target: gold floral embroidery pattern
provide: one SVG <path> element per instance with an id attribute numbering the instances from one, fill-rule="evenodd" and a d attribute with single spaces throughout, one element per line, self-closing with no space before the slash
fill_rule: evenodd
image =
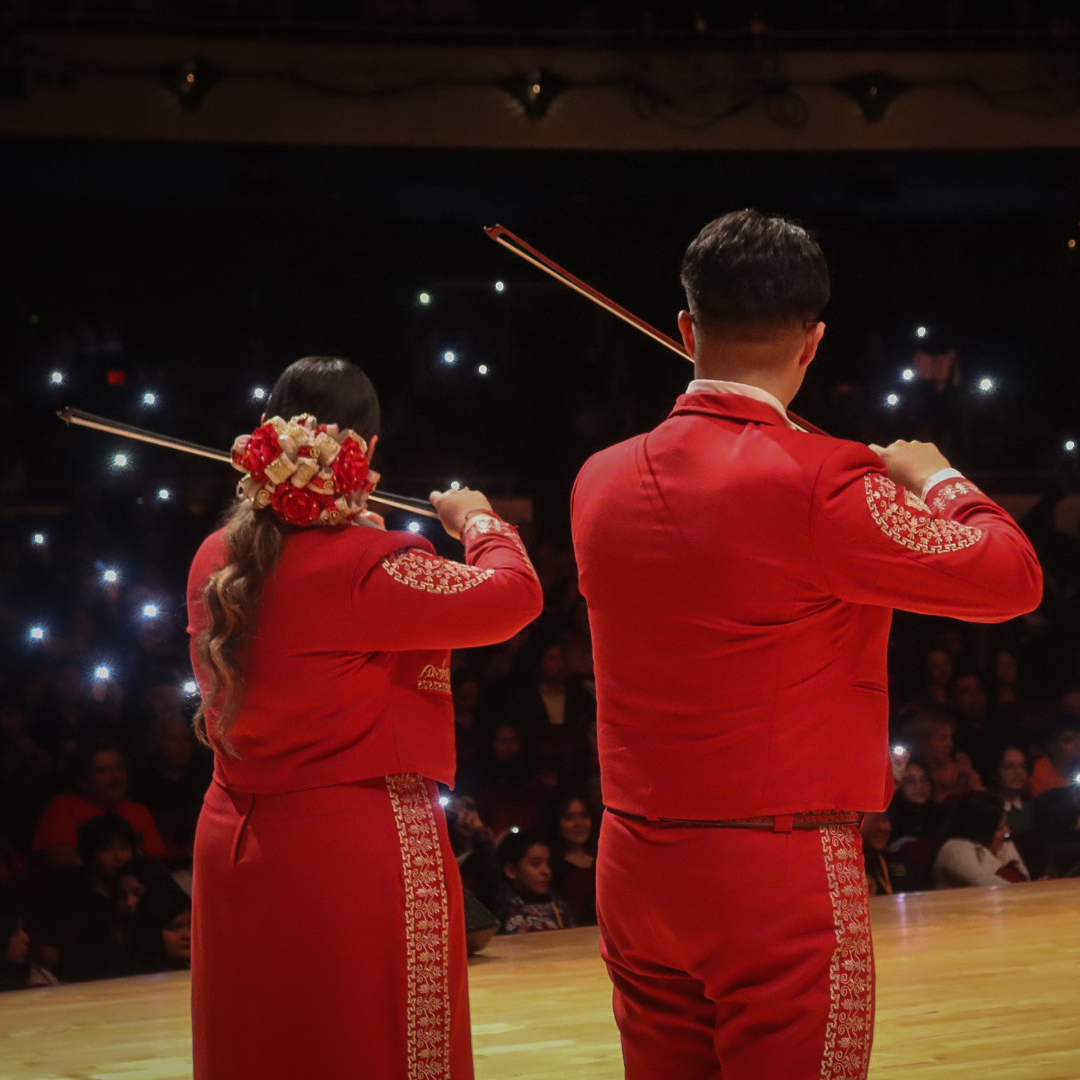
<path id="1" fill-rule="evenodd" d="M 932 504 L 935 513 L 942 513 L 949 502 L 968 494 L 979 493 L 977 486 L 966 480 L 959 480 L 954 482 L 948 482 L 938 486 Z"/>
<path id="2" fill-rule="evenodd" d="M 464 541 L 475 539 L 476 535 L 495 534 L 500 535 L 510 540 L 524 554 L 525 549 L 517 529 L 495 516 L 484 513 L 478 513 L 471 517 L 466 524 L 462 537 Z"/>
<path id="3" fill-rule="evenodd" d="M 449 917 L 439 836 L 425 780 L 417 774 L 405 773 L 386 777 L 400 841 L 404 881 L 407 970 L 407 1080 L 445 1080 L 450 1071 Z"/>
<path id="4" fill-rule="evenodd" d="M 494 570 L 473 567 L 447 560 L 417 549 L 402 549 L 382 559 L 381 566 L 395 581 L 420 591 L 442 595 L 451 595 L 464 592 L 481 584 L 493 576 Z"/>
<path id="5" fill-rule="evenodd" d="M 911 550 L 926 554 L 938 554 L 962 550 L 979 542 L 984 534 L 981 529 L 943 518 L 930 516 L 920 510 L 923 505 L 920 500 L 906 494 L 904 502 L 898 501 L 896 485 L 886 477 L 876 474 L 868 474 L 864 479 L 866 500 L 872 517 L 883 533 L 896 543 Z"/>
<path id="6" fill-rule="evenodd" d="M 836 938 L 836 946 L 829 968 L 830 1002 L 820 1080 L 865 1080 L 869 1064 L 874 1010 L 874 973 L 868 897 L 859 831 L 853 826 L 823 827 L 820 831 Z"/>

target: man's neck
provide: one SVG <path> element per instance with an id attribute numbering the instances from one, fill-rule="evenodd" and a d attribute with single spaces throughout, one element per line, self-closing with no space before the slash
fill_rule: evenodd
<path id="1" fill-rule="evenodd" d="M 701 364 L 695 364 L 695 378 L 699 380 L 734 382 L 764 390 L 781 402 L 785 410 L 795 395 L 795 389 L 790 385 L 790 381 L 773 373 L 751 372 L 740 372 L 736 370 L 726 370 Z"/>

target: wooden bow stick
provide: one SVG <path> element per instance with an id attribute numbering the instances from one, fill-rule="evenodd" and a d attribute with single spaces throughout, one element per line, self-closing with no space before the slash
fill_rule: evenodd
<path id="1" fill-rule="evenodd" d="M 231 457 L 229 453 L 105 418 L 77 409 L 66 407 L 58 410 L 57 415 L 68 423 L 188 453 L 231 464 Z M 425 501 L 381 491 L 369 495 L 367 501 L 437 519 L 438 513 Z"/>
<path id="2" fill-rule="evenodd" d="M 498 225 L 483 227 L 487 236 L 516 255 L 603 308 L 692 363 L 693 359 L 681 343 L 646 322 L 558 264 L 504 226 Z M 787 415 L 800 429 L 819 434 L 826 434 L 823 430 L 789 411 Z"/>

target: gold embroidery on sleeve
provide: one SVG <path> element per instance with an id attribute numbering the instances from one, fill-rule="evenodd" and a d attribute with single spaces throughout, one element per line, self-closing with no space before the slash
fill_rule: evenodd
<path id="1" fill-rule="evenodd" d="M 942 513 L 949 502 L 966 495 L 979 492 L 977 486 L 965 479 L 939 485 L 933 499 L 933 509 L 935 513 Z"/>
<path id="2" fill-rule="evenodd" d="M 493 576 L 494 570 L 468 566 L 441 558 L 417 549 L 403 549 L 384 558 L 380 565 L 395 581 L 420 591 L 442 595 L 451 595 L 461 593 L 480 585 Z"/>
<path id="3" fill-rule="evenodd" d="M 914 551 L 926 554 L 938 554 L 962 550 L 979 542 L 984 535 L 981 529 L 944 518 L 929 516 L 921 501 L 907 493 L 904 503 L 897 499 L 897 486 L 889 479 L 879 474 L 868 474 L 864 479 L 866 500 L 872 517 L 883 533 L 897 544 Z"/>

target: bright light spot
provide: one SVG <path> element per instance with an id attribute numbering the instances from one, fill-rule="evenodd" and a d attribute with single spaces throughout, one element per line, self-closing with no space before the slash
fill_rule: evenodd
<path id="1" fill-rule="evenodd" d="M 419 533 L 421 529 L 420 523 L 416 521 L 410 521 L 407 526 L 408 531 L 415 533 Z"/>
<path id="2" fill-rule="evenodd" d="M 422 305 L 430 305 L 432 298 L 431 296 L 427 291 L 419 293 L 418 298 L 418 302 Z"/>
<path id="3" fill-rule="evenodd" d="M 1073 779 L 1076 783 L 1080 784 L 1080 774 L 1076 774 L 1078 775 Z"/>
<path id="4" fill-rule="evenodd" d="M 449 365 L 455 364 L 457 360 L 457 355 L 452 351 L 448 350 L 443 353 L 442 358 L 443 362 Z"/>
<path id="5" fill-rule="evenodd" d="M 1070 238 L 1067 242 L 1067 247 L 1070 249 L 1075 249 L 1077 245 L 1076 239 Z"/>
<path id="6" fill-rule="evenodd" d="M 890 407 L 894 407 L 898 405 L 900 401 L 899 395 L 891 393 L 886 396 L 885 403 Z"/>
<path id="7" fill-rule="evenodd" d="M 119 452 L 113 455 L 112 462 L 113 468 L 120 470 L 128 468 L 130 464 L 130 459 L 129 455 L 123 452 Z"/>
<path id="8" fill-rule="evenodd" d="M 501 293 L 505 291 L 506 287 L 503 281 L 499 280 L 494 283 L 494 288 L 496 292 Z"/>
<path id="9" fill-rule="evenodd" d="M 49 377 L 50 383 L 54 385 L 61 385 L 65 381 L 65 377 L 63 373 L 59 371 L 52 371 Z"/>
<path id="10" fill-rule="evenodd" d="M 461 486 L 460 482 L 455 480 L 450 482 L 449 486 L 450 490 L 457 491 L 461 489 L 462 484 Z"/>
<path id="11" fill-rule="evenodd" d="M 147 603 L 142 608 L 141 614 L 144 619 L 151 619 L 155 618 L 160 614 L 160 610 L 159 606 L 153 603 Z"/>
<path id="12" fill-rule="evenodd" d="M 195 680 L 189 679 L 182 684 L 182 691 L 189 696 L 195 696 L 199 691 L 198 686 Z"/>
<path id="13" fill-rule="evenodd" d="M 926 337 L 928 333 L 927 327 L 921 325 L 916 328 L 915 333 L 916 337 L 922 339 Z"/>
<path id="14" fill-rule="evenodd" d="M 519 834 L 521 830 L 518 826 L 512 826 L 508 832 L 515 834 Z"/>
<path id="15" fill-rule="evenodd" d="M 157 395 L 153 392 L 145 392 L 142 397 L 142 403 L 146 406 L 153 406 L 157 404 Z"/>
<path id="16" fill-rule="evenodd" d="M 906 751 L 905 747 L 901 745 L 897 745 L 892 748 L 892 752 L 895 756 L 899 756 L 903 755 Z"/>
<path id="17" fill-rule="evenodd" d="M 450 799 L 446 796 L 439 796 L 439 802 L 442 807 L 445 807 L 449 805 Z"/>
<path id="18" fill-rule="evenodd" d="M 256 400 L 261 401 L 267 399 L 267 391 L 264 387 L 258 386 L 252 390 L 252 397 Z"/>
<path id="19" fill-rule="evenodd" d="M 94 680 L 103 681 L 110 679 L 112 675 L 111 669 L 106 665 L 100 665 L 94 668 L 93 674 Z"/>
<path id="20" fill-rule="evenodd" d="M 1069 439 L 1064 444 L 1064 449 L 1068 452 L 1072 452 L 1076 450 L 1077 444 L 1075 440 Z"/>
<path id="21" fill-rule="evenodd" d="M 489 374 L 489 369 L 486 364 L 482 364 L 478 366 L 477 372 L 482 376 Z"/>
<path id="22" fill-rule="evenodd" d="M 35 625 L 30 628 L 28 634 L 29 638 L 33 641 L 43 641 L 47 635 L 46 629 L 40 625 Z"/>
<path id="23" fill-rule="evenodd" d="M 989 377 L 984 377 L 978 381 L 978 388 L 981 392 L 986 393 L 992 392 L 995 388 L 996 385 L 994 380 Z"/>
<path id="24" fill-rule="evenodd" d="M 117 570 L 109 568 L 104 570 L 101 576 L 102 583 L 109 584 L 118 583 L 120 576 Z"/>
<path id="25" fill-rule="evenodd" d="M 47 542 L 47 538 L 45 534 L 40 532 L 37 532 L 32 535 L 31 541 L 34 546 L 44 546 Z"/>
<path id="26" fill-rule="evenodd" d="M 171 499 L 172 495 L 171 491 L 167 488 L 160 488 L 157 493 L 157 497 L 159 501 L 167 501 Z"/>
<path id="27" fill-rule="evenodd" d="M 909 382 L 915 379 L 915 371 L 911 368 L 907 368 L 902 371 L 901 376 L 904 381 Z"/>

